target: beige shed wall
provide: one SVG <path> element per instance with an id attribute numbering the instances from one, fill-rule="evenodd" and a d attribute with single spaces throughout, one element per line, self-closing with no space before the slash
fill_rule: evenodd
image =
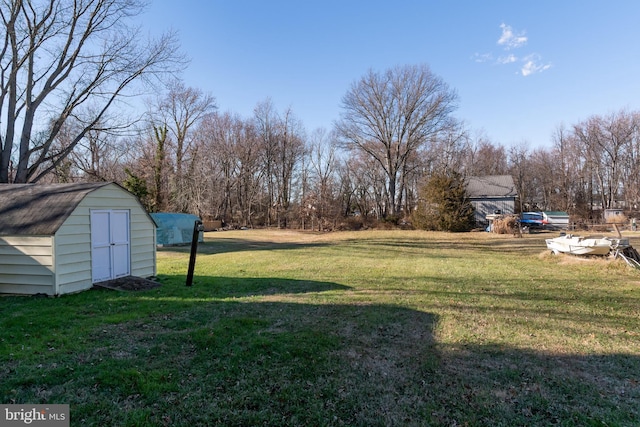
<path id="1" fill-rule="evenodd" d="M 90 209 L 126 209 L 130 211 L 130 273 L 135 276 L 148 277 L 156 274 L 156 231 L 154 223 L 134 196 L 114 184 L 109 184 L 90 193 L 81 201 L 54 236 L 0 236 L 0 293 L 34 294 L 41 293 L 52 295 L 81 291 L 92 287 Z"/>
<path id="2" fill-rule="evenodd" d="M 55 295 L 53 244 L 51 236 L 0 236 L 0 293 L 34 294 L 41 293 L 49 295 Z"/>
<path id="3" fill-rule="evenodd" d="M 148 277 L 156 274 L 156 251 L 155 238 L 156 234 L 155 225 L 136 198 L 116 185 L 109 184 L 90 193 L 83 199 L 55 235 L 56 273 L 59 294 L 80 291 L 92 287 L 90 211 L 94 209 L 128 209 L 130 213 L 130 272 L 132 276 Z"/>

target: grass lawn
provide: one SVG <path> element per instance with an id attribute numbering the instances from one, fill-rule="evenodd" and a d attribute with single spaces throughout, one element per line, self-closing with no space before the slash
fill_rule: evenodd
<path id="1" fill-rule="evenodd" d="M 200 245 L 193 288 L 184 286 L 190 248 L 166 248 L 158 250 L 159 289 L 135 292 L 94 290 L 58 298 L 0 297 L 0 403 L 70 403 L 72 425 L 110 426 L 307 425 L 388 426 L 636 426 L 640 425 L 640 271 L 627 267 L 622 261 L 553 256 L 544 247 L 545 233 L 518 238 L 481 233 L 452 234 L 411 231 L 370 231 L 321 234 L 263 230 L 207 233 L 206 242 Z M 631 235 L 631 243 L 640 248 L 640 235 Z"/>

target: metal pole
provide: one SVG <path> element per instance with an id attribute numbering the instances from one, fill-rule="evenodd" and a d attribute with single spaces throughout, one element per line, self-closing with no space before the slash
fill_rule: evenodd
<path id="1" fill-rule="evenodd" d="M 191 247 L 190 258 L 189 262 L 187 278 L 186 282 L 186 286 L 192 286 L 196 258 L 198 242 L 199 234 L 203 229 L 202 222 L 201 220 L 196 220 L 194 224 L 193 234 L 192 238 Z"/>

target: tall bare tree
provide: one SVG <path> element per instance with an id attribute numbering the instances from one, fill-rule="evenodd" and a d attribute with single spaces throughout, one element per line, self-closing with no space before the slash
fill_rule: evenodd
<path id="1" fill-rule="evenodd" d="M 160 39 L 141 44 L 140 32 L 130 24 L 129 18 L 141 12 L 145 2 L 138 0 L 1 0 L 0 17 L 3 36 L 0 42 L 0 113 L 3 118 L 0 134 L 0 182 L 35 182 L 61 163 L 90 130 L 94 129 L 109 110 L 134 87 L 134 83 L 146 81 L 182 67 L 182 58 L 178 55 L 176 38 L 172 34 L 164 35 Z M 51 150 L 55 137 L 71 117 L 80 125 L 65 150 Z M 46 168 L 39 167 L 46 163 L 50 165 Z"/>
<path id="2" fill-rule="evenodd" d="M 304 147 L 305 133 L 303 125 L 290 108 L 286 110 L 283 115 L 278 114 L 271 100 L 267 99 L 257 105 L 254 111 L 255 127 L 260 140 L 260 145 L 264 164 L 267 192 L 268 213 L 267 226 L 274 222 L 279 226 L 286 227 L 291 203 L 294 174 L 304 153 Z"/>
<path id="3" fill-rule="evenodd" d="M 381 73 L 370 71 L 358 81 L 353 84 L 342 100 L 342 113 L 336 127 L 346 148 L 363 152 L 372 158 L 386 177 L 384 209 L 383 216 L 396 215 L 402 209 L 402 193 L 399 189 L 409 159 L 416 151 L 438 136 L 452 125 L 451 114 L 456 108 L 457 95 L 441 78 L 432 73 L 427 65 L 413 65 L 389 69 Z"/>
<path id="4" fill-rule="evenodd" d="M 217 109 L 214 96 L 205 93 L 199 89 L 185 86 L 182 81 L 175 80 L 170 83 L 168 92 L 157 101 L 157 111 L 151 116 L 157 116 L 156 120 L 166 124 L 170 137 L 166 141 L 172 143 L 175 165 L 172 184 L 171 204 L 173 209 L 182 212 L 188 212 L 189 186 L 189 178 L 186 173 L 186 168 L 193 167 L 185 164 L 194 162 L 192 149 L 193 135 L 199 124 L 206 115 Z"/>
<path id="5" fill-rule="evenodd" d="M 532 183 L 530 167 L 530 153 L 528 149 L 528 143 L 524 141 L 509 148 L 509 167 L 511 176 L 515 179 L 515 183 L 519 197 L 520 204 L 519 208 L 521 212 L 533 207 L 534 203 L 534 192 L 531 187 Z"/>
<path id="6" fill-rule="evenodd" d="M 633 139 L 637 132 L 638 126 L 633 115 L 625 111 L 621 111 L 607 116 L 593 116 L 584 122 L 574 125 L 574 134 L 582 145 L 588 166 L 597 186 L 599 202 L 603 210 L 614 207 L 614 202 L 622 196 L 623 184 L 623 172 L 624 158 L 631 148 Z"/>
<path id="7" fill-rule="evenodd" d="M 228 113 L 221 114 L 215 113 L 206 117 L 199 127 L 196 137 L 197 144 L 204 151 L 200 161 L 206 164 L 201 180 L 208 185 L 208 200 L 210 215 L 227 223 L 233 222 L 233 212 L 235 208 L 235 202 L 234 198 L 238 177 L 238 160 L 236 154 L 236 146 L 242 136 L 240 130 L 244 124 L 238 117 Z"/>
<path id="8" fill-rule="evenodd" d="M 571 131 L 563 125 L 559 125 L 552 135 L 553 145 L 545 170 L 547 175 L 553 174 L 554 178 L 553 182 L 546 188 L 549 196 L 547 208 L 553 209 L 557 209 L 575 214 L 577 210 L 582 210 L 583 206 L 578 206 L 577 199 L 577 195 L 584 195 L 586 190 L 585 185 L 585 179 L 582 156 L 575 137 Z M 583 201 L 585 197 L 580 197 Z M 540 174 L 546 173 L 541 171 Z"/>
<path id="9" fill-rule="evenodd" d="M 253 226 L 255 214 L 261 214 L 263 218 L 267 217 L 265 213 L 256 211 L 261 192 L 263 188 L 262 184 L 265 172 L 261 160 L 257 134 L 253 121 L 238 122 L 236 129 L 238 132 L 238 136 L 235 147 L 235 156 L 237 163 L 237 169 L 238 177 L 236 187 L 236 204 L 238 215 L 233 218 L 243 226 Z"/>
<path id="10" fill-rule="evenodd" d="M 623 174 L 624 196 L 627 206 L 637 212 L 640 206 L 640 111 L 630 113 L 635 124 L 635 130 L 630 139 L 630 143 L 626 150 L 624 158 Z"/>
<path id="11" fill-rule="evenodd" d="M 127 153 L 119 159 L 121 170 L 128 170 L 127 175 L 128 181 L 143 181 L 147 193 L 142 201 L 150 212 L 162 212 L 168 210 L 169 180 L 170 171 L 174 168 L 173 159 L 166 154 L 167 136 L 166 126 L 162 125 L 156 126 L 148 123 L 134 135 L 124 140 L 123 144 L 127 146 Z"/>
<path id="12" fill-rule="evenodd" d="M 165 173 L 167 171 L 166 156 L 167 128 L 166 123 L 161 126 L 153 126 L 153 141 L 155 145 L 153 167 L 153 188 L 152 192 L 154 211 L 159 212 L 165 210 L 165 204 L 168 197 L 167 180 Z"/>
<path id="13" fill-rule="evenodd" d="M 86 133 L 85 137 L 77 145 L 75 150 L 71 152 L 69 158 L 73 163 L 83 174 L 83 181 L 119 181 L 124 178 L 118 164 L 118 160 L 121 155 L 118 144 L 117 137 L 107 132 L 102 132 L 96 129 L 93 129 Z"/>
<path id="14" fill-rule="evenodd" d="M 467 176 L 503 175 L 508 173 L 508 159 L 505 147 L 499 144 L 495 144 L 485 137 L 481 136 L 470 143 L 465 162 L 465 171 Z"/>
<path id="15" fill-rule="evenodd" d="M 257 104 L 254 110 L 254 115 L 255 127 L 259 139 L 261 155 L 264 166 L 265 173 L 266 197 L 265 201 L 267 209 L 266 224 L 270 226 L 276 217 L 277 195 L 276 179 L 277 171 L 276 166 L 277 162 L 279 118 L 276 110 L 271 100 L 268 99 Z"/>
<path id="16" fill-rule="evenodd" d="M 317 225 L 318 229 L 328 228 L 330 220 L 335 218 L 340 209 L 335 200 L 337 195 L 336 174 L 339 166 L 337 156 L 336 136 L 332 133 L 328 133 L 323 127 L 312 132 L 308 151 L 309 177 L 309 189 L 303 198 L 304 212 L 312 218 L 312 226 Z"/>
<path id="17" fill-rule="evenodd" d="M 295 115 L 289 107 L 285 112 L 280 124 L 281 132 L 279 137 L 277 170 L 278 171 L 276 179 L 278 191 L 277 200 L 278 225 L 286 228 L 289 220 L 292 199 L 295 174 L 297 167 L 305 152 L 305 131 L 301 121 Z"/>

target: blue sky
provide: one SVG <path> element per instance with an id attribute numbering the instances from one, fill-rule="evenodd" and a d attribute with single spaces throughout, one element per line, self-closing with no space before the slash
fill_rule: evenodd
<path id="1" fill-rule="evenodd" d="M 231 111 L 245 118 L 250 117 L 257 103 L 270 98 L 280 112 L 290 107 L 309 132 L 319 127 L 330 129 L 339 116 L 341 99 L 351 85 L 370 69 L 381 71 L 400 65 L 425 63 L 459 94 L 459 107 L 455 114 L 475 132 L 482 132 L 493 142 L 505 145 L 528 143 L 531 147 L 550 146 L 552 133 L 560 124 L 571 125 L 594 115 L 605 115 L 624 108 L 640 111 L 640 1 L 545 0 L 531 1 L 348 1 L 334 1 L 152 0 L 144 17 L 144 25 L 151 33 L 171 29 L 178 31 L 182 47 L 191 61 L 183 77 L 186 85 L 199 88 L 215 96 L 220 111 Z"/>

